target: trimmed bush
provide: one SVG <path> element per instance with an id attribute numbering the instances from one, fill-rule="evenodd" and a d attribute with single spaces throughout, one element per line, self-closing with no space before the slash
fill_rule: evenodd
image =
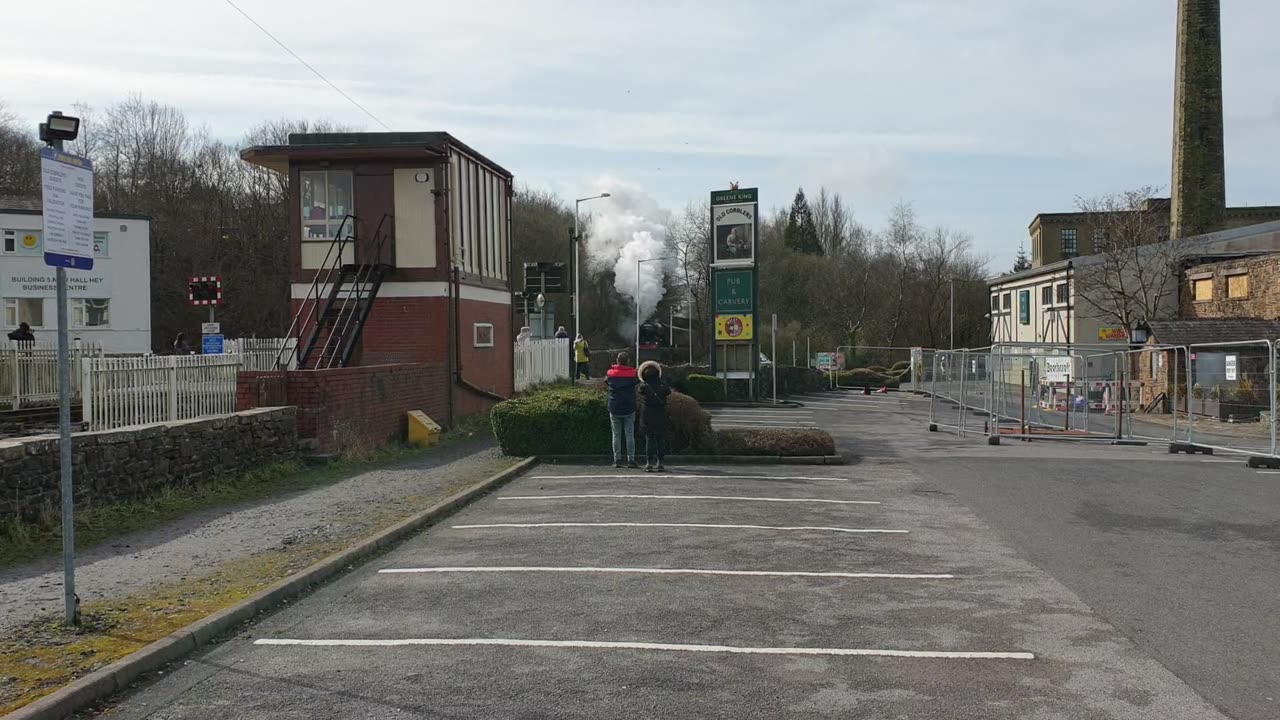
<path id="1" fill-rule="evenodd" d="M 611 455 L 611 430 L 606 394 L 601 384 L 589 387 L 554 389 L 499 403 L 490 412 L 494 433 L 504 454 L 514 456 L 553 455 Z M 693 398 L 674 391 L 668 400 L 667 453 L 710 452 L 715 445 L 709 416 Z M 643 439 L 637 426 L 637 455 L 643 454 Z"/>
<path id="2" fill-rule="evenodd" d="M 598 387 L 556 389 L 498 403 L 490 413 L 494 433 L 504 454 L 512 456 L 602 454 L 611 454 L 611 431 L 604 392 Z"/>
<path id="3" fill-rule="evenodd" d="M 835 455 L 834 439 L 826 432 L 818 429 L 763 428 L 759 429 L 741 429 L 719 430 L 715 433 L 716 454 L 722 455 L 777 456 L 786 457 Z"/>
<path id="4" fill-rule="evenodd" d="M 888 368 L 880 365 L 870 365 L 865 369 L 867 369 L 880 374 L 888 374 Z"/>
<path id="5" fill-rule="evenodd" d="M 714 439 L 711 423 L 711 417 L 692 397 L 674 390 L 668 398 L 667 409 L 667 425 L 665 441 L 668 454 L 681 453 L 699 453 L 712 452 L 714 448 Z M 637 428 L 637 442 L 643 444 L 640 428 Z M 642 414 L 644 403 L 642 395 L 638 405 Z M 643 453 L 643 448 L 637 445 L 637 456 Z"/>
<path id="6" fill-rule="evenodd" d="M 778 374 L 778 380 L 777 387 L 779 396 L 783 396 L 801 393 L 818 392 L 828 389 L 830 385 L 830 381 L 825 373 L 810 368 L 787 366 L 769 366 L 761 369 L 760 377 L 761 397 L 770 397 L 772 392 L 772 373 L 776 370 Z"/>
<path id="7" fill-rule="evenodd" d="M 685 392 L 697 402 L 715 402 L 724 400 L 724 392 L 723 383 L 721 379 L 709 375 L 691 374 L 684 380 Z"/>
<path id="8" fill-rule="evenodd" d="M 851 370 L 837 371 L 836 376 L 837 385 L 844 387 L 868 387 L 875 388 L 886 387 L 892 389 L 900 388 L 900 381 L 896 378 L 873 370 L 869 368 L 860 368 Z"/>

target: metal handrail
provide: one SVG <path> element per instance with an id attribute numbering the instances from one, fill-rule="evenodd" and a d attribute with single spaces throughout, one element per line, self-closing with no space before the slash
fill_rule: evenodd
<path id="1" fill-rule="evenodd" d="M 322 360 L 327 356 L 332 342 L 333 353 L 325 364 L 325 368 L 332 368 L 342 350 L 342 344 L 359 307 L 362 295 L 377 265 L 381 265 L 382 252 L 386 239 L 383 229 L 389 219 L 394 217 L 390 214 L 385 213 L 374 231 L 372 254 L 376 262 L 370 263 L 357 263 L 357 269 L 350 288 L 346 293 L 338 312 L 338 318 L 342 323 L 341 328 L 335 327 L 326 340 L 320 356 Z M 356 306 L 349 314 L 347 310 L 354 294 Z"/>
<path id="2" fill-rule="evenodd" d="M 285 336 L 286 341 L 277 352 L 275 364 L 277 369 L 284 369 L 296 358 L 302 343 L 301 329 L 306 327 L 314 315 L 319 305 L 319 287 L 330 282 L 335 265 L 331 265 L 330 260 L 336 247 L 337 251 L 336 266 L 340 266 L 346 244 L 353 236 L 344 233 L 349 221 L 354 228 L 357 217 L 349 213 L 345 215 L 324 259 L 317 270 L 314 280 L 304 300 L 304 309 L 308 300 L 312 301 L 304 319 L 302 309 L 296 314 Z M 294 335 L 296 329 L 299 333 L 298 340 L 291 349 L 286 340 Z M 288 361 L 281 362 L 286 350 L 290 351 Z"/>

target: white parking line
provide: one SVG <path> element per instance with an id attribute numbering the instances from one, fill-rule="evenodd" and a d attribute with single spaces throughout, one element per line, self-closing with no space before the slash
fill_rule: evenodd
<path id="1" fill-rule="evenodd" d="M 1205 463 L 1241 463 L 1244 461 L 1241 459 L 1201 459 L 1200 462 Z"/>
<path id="2" fill-rule="evenodd" d="M 648 475 L 637 473 L 629 474 L 594 474 L 572 475 L 549 475 L 531 476 L 527 479 L 536 480 L 595 479 L 619 479 L 624 478 L 635 479 L 639 478 L 650 479 L 714 479 L 737 480 L 762 480 L 845 481 L 845 478 L 829 476 L 825 477 L 803 476 L 772 476 L 750 475 L 670 474 Z"/>
<path id="3" fill-rule="evenodd" d="M 1280 474 L 1280 470 L 1259 470 L 1256 474 Z"/>
<path id="4" fill-rule="evenodd" d="M 816 526 L 772 526 L 725 524 L 609 522 L 598 523 L 578 522 L 553 522 L 549 523 L 507 523 L 454 525 L 451 529 L 529 528 L 562 528 L 579 527 L 586 528 L 593 527 L 670 528 L 735 529 L 785 531 L 819 531 L 858 534 L 907 534 L 908 530 L 894 529 L 862 529 Z"/>
<path id="5" fill-rule="evenodd" d="M 566 495 L 504 496 L 496 499 L 500 501 L 530 501 L 543 500 L 608 498 L 631 499 L 682 500 L 746 501 L 751 502 L 797 503 L 837 504 L 842 505 L 879 505 L 881 501 L 820 499 L 812 498 L 788 498 L 732 496 L 690 495 L 614 494 L 572 494 Z"/>
<path id="6" fill-rule="evenodd" d="M 750 647 L 664 643 L 484 638 L 342 639 L 313 639 L 259 638 L 254 645 L 273 646 L 347 647 L 463 646 L 537 647 L 544 648 L 639 650 L 747 654 L 780 655 L 891 657 L 930 659 L 989 659 L 1034 660 L 1035 654 L 1024 652 L 933 651 L 850 648 L 787 647 Z"/>
<path id="7" fill-rule="evenodd" d="M 953 574 L 894 573 L 876 572 L 826 572 L 780 571 L 713 570 L 701 569 L 659 568 L 575 567 L 558 567 L 519 566 L 515 567 L 448 567 L 396 568 L 380 569 L 379 573 L 392 574 L 467 573 L 596 573 L 619 574 L 690 575 L 769 577 L 799 577 L 865 579 L 910 579 L 914 580 L 955 579 Z"/>

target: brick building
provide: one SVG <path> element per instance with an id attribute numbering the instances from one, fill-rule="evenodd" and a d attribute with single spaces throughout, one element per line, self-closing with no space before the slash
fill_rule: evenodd
<path id="1" fill-rule="evenodd" d="M 1098 229 L 1091 226 L 1089 215 L 1081 212 L 1041 213 L 1034 217 L 1029 227 L 1032 252 L 1032 267 L 1040 267 L 1076 257 L 1090 256 L 1098 252 Z M 1167 198 L 1152 198 L 1145 202 L 1140 212 L 1148 213 L 1152 216 L 1143 223 L 1134 223 L 1148 229 L 1146 240 L 1152 244 L 1170 239 L 1171 201 Z M 1226 207 L 1220 229 L 1233 229 L 1280 220 L 1280 206 Z M 1115 226 L 1114 221 L 1107 221 L 1108 226 Z"/>
<path id="2" fill-rule="evenodd" d="M 302 371 L 323 373 L 301 379 L 291 372 L 286 385 L 290 404 L 300 404 L 299 429 L 311 428 L 315 418 L 328 418 L 329 426 L 312 428 L 328 442 L 334 420 L 368 420 L 370 441 L 383 439 L 385 422 L 352 414 L 352 408 L 377 407 L 403 425 L 403 410 L 422 409 L 443 423 L 481 411 L 513 392 L 513 326 L 510 257 L 511 173 L 445 132 L 291 134 L 286 145 L 250 147 L 241 153 L 245 160 L 289 176 L 291 295 L 295 319 L 290 335 L 298 339 L 297 362 Z"/>

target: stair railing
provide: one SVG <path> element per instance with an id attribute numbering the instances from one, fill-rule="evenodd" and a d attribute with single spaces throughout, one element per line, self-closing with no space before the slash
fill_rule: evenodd
<path id="1" fill-rule="evenodd" d="M 372 305 L 373 297 L 366 297 L 366 291 L 371 285 L 370 279 L 377 273 L 383 272 L 381 260 L 383 247 L 390 232 L 383 231 L 389 220 L 394 220 L 391 214 L 384 214 L 374 231 L 372 243 L 372 256 L 376 262 L 359 262 L 355 267 L 355 272 L 342 299 L 342 303 L 334 320 L 334 328 L 327 338 L 321 354 L 321 360 L 326 362 L 325 367 L 330 368 L 336 364 L 343 365 L 349 350 L 345 346 L 349 341 L 347 334 L 355 320 L 357 331 L 362 320 L 356 320 L 361 314 L 360 302 Z M 332 355 L 329 354 L 332 343 Z"/>
<path id="2" fill-rule="evenodd" d="M 345 248 L 353 236 L 346 230 L 356 227 L 357 217 L 348 213 L 343 219 L 306 295 L 285 336 L 286 341 L 277 352 L 275 362 L 276 369 L 284 369 L 290 366 L 296 357 L 300 367 L 305 358 L 299 356 L 302 345 L 302 332 L 315 316 L 320 305 L 319 288 L 330 283 L 333 278 L 334 271 L 341 267 Z M 290 345 L 286 340 L 295 336 L 296 331 L 298 341 Z"/>

